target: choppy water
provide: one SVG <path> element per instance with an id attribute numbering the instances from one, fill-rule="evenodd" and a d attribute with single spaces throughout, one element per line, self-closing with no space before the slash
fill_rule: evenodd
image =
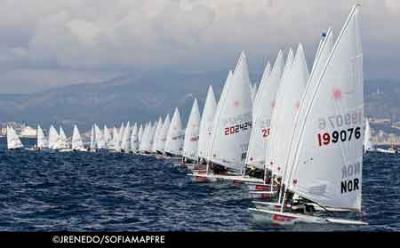
<path id="1" fill-rule="evenodd" d="M 256 225 L 247 210 L 252 204 L 244 188 L 227 184 L 199 184 L 191 182 L 184 169 L 174 166 L 171 162 L 148 157 L 109 153 L 41 153 L 26 151 L 9 152 L 4 150 L 4 139 L 0 139 L 0 231 L 177 231 L 272 231 L 279 230 L 312 231 L 351 230 L 382 231 L 400 231 L 400 155 L 371 155 L 365 161 L 364 168 L 363 197 L 364 219 L 369 222 L 368 226 L 342 229 L 338 226 L 324 225 L 299 225 L 283 227 L 274 225 Z"/>

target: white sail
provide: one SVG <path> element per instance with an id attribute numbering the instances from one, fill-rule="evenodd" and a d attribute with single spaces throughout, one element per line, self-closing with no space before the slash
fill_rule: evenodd
<path id="1" fill-rule="evenodd" d="M 182 129 L 182 125 L 180 115 L 178 108 L 175 108 L 175 109 L 168 131 L 165 146 L 165 152 L 174 155 L 182 155 L 184 134 Z"/>
<path id="2" fill-rule="evenodd" d="M 45 149 L 48 148 L 48 141 L 45 136 L 43 129 L 42 129 L 39 124 L 37 127 L 37 148 L 41 149 Z"/>
<path id="3" fill-rule="evenodd" d="M 130 151 L 129 144 L 130 146 L 130 142 L 129 141 L 131 128 L 130 127 L 130 122 L 128 121 L 125 128 L 124 127 L 124 132 L 122 136 L 121 146 L 121 150 L 122 150 L 127 153 Z"/>
<path id="4" fill-rule="evenodd" d="M 150 140 L 150 152 L 154 152 L 154 148 L 152 147 L 154 147 L 155 137 L 157 126 L 157 122 L 155 122 L 152 126 Z"/>
<path id="5" fill-rule="evenodd" d="M 212 87 L 210 84 L 207 94 L 201 118 L 199 133 L 198 150 L 198 158 L 208 159 L 208 153 L 210 145 L 212 129 L 217 105 L 215 95 Z"/>
<path id="6" fill-rule="evenodd" d="M 371 129 L 370 126 L 369 122 L 367 118 L 365 118 L 365 128 L 364 145 L 364 152 L 372 151 L 375 150 L 374 146 L 371 139 L 372 139 Z"/>
<path id="7" fill-rule="evenodd" d="M 125 129 L 124 123 L 121 123 L 121 126 L 118 131 L 118 147 L 121 148 L 121 145 Z"/>
<path id="8" fill-rule="evenodd" d="M 132 130 L 130 141 L 130 151 L 134 153 L 137 153 L 139 148 L 138 134 L 138 130 L 137 123 L 135 123 Z"/>
<path id="9" fill-rule="evenodd" d="M 49 129 L 48 139 L 48 143 L 49 149 L 59 149 L 59 137 L 58 133 L 52 124 Z"/>
<path id="10" fill-rule="evenodd" d="M 264 72 L 253 106 L 253 126 L 250 138 L 248 151 L 246 159 L 246 164 L 256 167 L 260 169 L 264 169 L 265 160 L 266 144 L 267 140 L 271 131 L 271 118 L 275 103 L 276 94 L 278 90 L 283 68 L 283 56 L 281 51 L 279 51 L 271 72 L 268 63 Z"/>
<path id="11" fill-rule="evenodd" d="M 258 88 L 257 84 L 256 83 L 252 83 L 254 84 L 251 84 L 251 89 L 250 87 L 251 91 L 251 96 L 253 100 L 253 102 L 257 94 Z"/>
<path id="12" fill-rule="evenodd" d="M 10 149 L 15 149 L 22 148 L 24 147 L 14 128 L 10 126 L 7 125 L 7 148 Z"/>
<path id="13" fill-rule="evenodd" d="M 59 131 L 59 138 L 58 143 L 59 141 L 58 148 L 61 149 L 67 149 L 68 147 L 68 140 L 64 131 L 62 127 L 63 126 L 60 126 Z"/>
<path id="14" fill-rule="evenodd" d="M 90 141 L 89 148 L 90 146 L 90 151 L 95 151 L 96 147 L 95 134 L 95 130 L 94 125 L 92 125 L 90 135 Z"/>
<path id="15" fill-rule="evenodd" d="M 250 81 L 246 57 L 243 51 L 232 75 L 228 77 L 219 101 L 217 107 L 213 128 L 211 149 L 209 157 L 212 162 L 240 172 L 244 169 L 246 155 L 252 124 L 252 99 L 250 89 Z"/>
<path id="16" fill-rule="evenodd" d="M 296 117 L 292 140 L 289 145 L 290 149 L 289 148 L 288 162 L 287 164 L 291 166 L 288 170 L 291 174 L 293 164 L 295 159 L 295 150 L 297 149 L 297 145 L 300 141 L 301 137 L 301 126 L 300 124 L 304 122 L 306 117 L 306 113 L 311 103 L 313 95 L 308 93 L 317 87 L 318 80 L 322 73 L 326 62 L 332 50 L 334 43 L 332 30 L 329 28 L 326 34 L 323 38 L 319 44 L 318 49 L 316 53 L 312 70 L 310 77 L 305 89 L 301 103 L 301 107 Z M 285 178 L 284 184 L 287 186 L 290 175 Z"/>
<path id="17" fill-rule="evenodd" d="M 112 139 L 110 132 L 110 131 L 106 125 L 105 124 L 103 130 L 104 136 L 105 148 L 108 148 L 111 143 Z"/>
<path id="18" fill-rule="evenodd" d="M 139 127 L 138 133 L 138 137 L 139 145 L 141 142 L 142 138 L 144 129 L 143 128 L 142 123 Z"/>
<path id="19" fill-rule="evenodd" d="M 159 144 L 160 140 L 160 136 L 162 131 L 163 122 L 161 117 L 159 117 L 159 119 L 155 128 L 154 137 L 153 139 L 152 152 L 156 153 L 159 146 L 160 146 Z"/>
<path id="20" fill-rule="evenodd" d="M 116 127 L 113 127 L 113 138 L 111 144 L 113 145 L 111 145 L 113 150 L 116 151 L 120 151 L 120 146 L 119 135 L 118 131 Z"/>
<path id="21" fill-rule="evenodd" d="M 261 99 L 261 95 L 260 90 L 262 90 L 269 87 L 269 86 L 267 82 L 269 77 L 271 73 L 271 65 L 269 61 L 268 61 L 264 69 L 260 82 L 258 89 L 253 97 L 253 120 L 255 117 L 254 113 L 257 113 L 264 107 L 256 103 L 263 99 Z M 281 55 L 281 50 L 280 52 L 279 50 L 278 57 L 280 53 Z"/>
<path id="22" fill-rule="evenodd" d="M 163 153 L 164 151 L 165 145 L 170 124 L 170 118 L 168 113 L 164 120 L 160 133 L 158 137 L 158 140 L 156 144 L 156 148 L 155 148 L 157 152 Z"/>
<path id="23" fill-rule="evenodd" d="M 296 115 L 299 109 L 302 98 L 309 76 L 303 48 L 301 44 L 299 44 L 293 62 L 288 69 L 286 74 L 282 77 L 276 97 L 275 109 L 272 114 L 271 123 L 271 146 L 268 145 L 266 163 L 273 164 L 273 174 L 280 177 L 285 173 L 287 162 L 290 142 L 292 138 Z"/>
<path id="24" fill-rule="evenodd" d="M 106 147 L 106 143 L 104 137 L 104 135 L 101 129 L 95 123 L 94 127 L 95 131 L 95 144 L 96 148 L 100 150 L 101 149 L 105 149 Z"/>
<path id="25" fill-rule="evenodd" d="M 295 150 L 295 158 L 288 186 L 290 190 L 305 198 L 327 207 L 361 210 L 361 198 L 363 151 L 363 136 L 362 127 L 364 123 L 363 71 L 362 67 L 363 59 L 358 17 L 359 13 L 358 5 L 352 9 L 327 61 L 321 61 L 324 65 L 322 73 L 312 80 L 317 80 L 316 86 L 306 93 L 311 95 L 309 104 L 303 104 L 306 115 L 303 121 L 299 123 L 301 138 Z"/>
<path id="26" fill-rule="evenodd" d="M 139 151 L 145 153 L 150 152 L 151 150 L 151 143 L 152 127 L 151 123 L 147 123 L 144 128 L 143 131 L 142 137 L 141 141 L 139 145 Z"/>
<path id="27" fill-rule="evenodd" d="M 185 132 L 183 150 L 183 156 L 192 160 L 193 160 L 197 161 L 198 147 L 199 132 L 200 122 L 200 118 L 201 120 L 197 99 L 195 99 L 193 104 L 187 124 Z"/>
<path id="28" fill-rule="evenodd" d="M 78 127 L 75 125 L 74 124 L 72 139 L 72 149 L 76 151 L 85 151 L 84 146 Z"/>

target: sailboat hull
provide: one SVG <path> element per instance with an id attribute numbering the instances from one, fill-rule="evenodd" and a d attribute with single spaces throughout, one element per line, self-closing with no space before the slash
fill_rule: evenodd
<path id="1" fill-rule="evenodd" d="M 255 199 L 270 199 L 277 195 L 277 191 L 266 190 L 264 191 L 258 190 L 256 191 L 249 191 L 248 195 L 249 193 L 250 198 Z"/>
<path id="2" fill-rule="evenodd" d="M 213 177 L 212 177 L 204 172 L 199 173 L 193 172 L 195 173 L 189 174 L 187 175 L 190 176 L 193 182 L 202 183 L 217 182 L 217 179 Z"/>
<path id="3" fill-rule="evenodd" d="M 256 222 L 265 222 L 282 225 L 291 225 L 300 223 L 329 224 L 355 225 L 367 225 L 368 223 L 360 221 L 354 220 L 341 219 L 307 215 L 294 213 L 280 212 L 280 211 L 264 209 L 250 208 L 249 210 Z"/>

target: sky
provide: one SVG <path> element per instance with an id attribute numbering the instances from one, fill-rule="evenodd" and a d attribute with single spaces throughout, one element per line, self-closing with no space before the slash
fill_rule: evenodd
<path id="1" fill-rule="evenodd" d="M 225 70 L 232 68 L 242 50 L 246 51 L 252 73 L 260 73 L 268 60 L 273 61 L 279 49 L 286 51 L 300 42 L 304 45 L 310 67 L 322 32 L 331 26 L 338 33 L 354 3 L 361 3 L 361 27 L 364 56 L 365 79 L 385 79 L 394 80 L 400 77 L 400 32 L 398 26 L 400 22 L 400 0 L 394 0 L 295 0 L 112 0 L 0 0 L 0 93 L 30 93 L 54 87 L 80 83 L 93 83 L 105 81 L 127 72 L 136 70 L 150 72 L 169 70 L 173 71 L 198 72 Z"/>

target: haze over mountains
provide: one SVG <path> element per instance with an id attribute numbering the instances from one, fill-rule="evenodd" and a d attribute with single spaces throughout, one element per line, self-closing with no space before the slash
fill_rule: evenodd
<path id="1" fill-rule="evenodd" d="M 10 121 L 26 122 L 33 125 L 39 122 L 43 125 L 56 124 L 72 125 L 74 123 L 87 127 L 93 123 L 112 125 L 120 125 L 120 122 L 129 120 L 142 122 L 156 119 L 168 113 L 172 114 L 175 106 L 179 107 L 184 117 L 189 113 L 193 100 L 193 96 L 197 97 L 202 105 L 209 84 L 214 85 L 217 95 L 221 91 L 224 80 L 224 72 L 202 73 L 182 73 L 164 72 L 159 74 L 144 73 L 140 75 L 136 74 L 129 74 L 115 78 L 109 81 L 93 84 L 81 84 L 55 88 L 37 93 L 25 95 L 0 95 L 0 110 L 1 122 Z"/>
<path id="2" fill-rule="evenodd" d="M 68 127 L 75 123 L 85 128 L 94 123 L 112 125 L 120 125 L 120 122 L 128 120 L 142 122 L 156 119 L 160 116 L 165 116 L 166 112 L 172 113 L 176 105 L 180 108 L 185 123 L 194 97 L 198 98 L 201 109 L 205 97 L 208 85 L 213 84 L 218 98 L 225 79 L 225 73 L 221 71 L 203 73 L 197 72 L 183 73 L 167 71 L 161 73 L 132 73 L 121 76 L 108 81 L 94 84 L 90 83 L 67 86 L 25 95 L 0 95 L 0 122 L 11 121 L 26 122 L 32 125 L 39 123 L 46 127 L 51 124 L 62 124 Z M 398 120 L 400 116 L 400 84 L 393 81 L 375 80 L 366 82 L 365 90 L 366 102 L 366 113 L 368 117 L 391 118 Z M 258 82 L 259 75 L 253 76 L 251 81 Z"/>

